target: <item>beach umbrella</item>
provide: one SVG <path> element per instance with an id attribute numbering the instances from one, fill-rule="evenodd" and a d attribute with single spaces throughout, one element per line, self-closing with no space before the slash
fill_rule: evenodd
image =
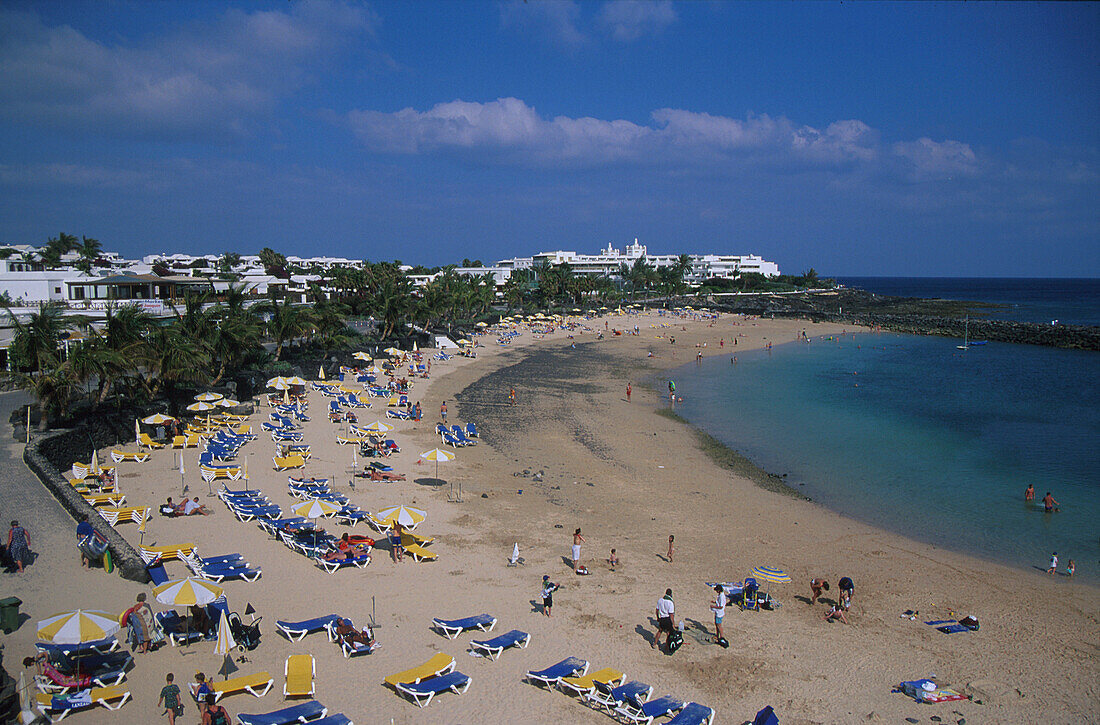
<path id="1" fill-rule="evenodd" d="M 373 358 L 367 353 L 363 351 L 357 351 L 351 356 L 355 359 L 367 362 L 371 362 Z"/>
<path id="2" fill-rule="evenodd" d="M 290 386 L 306 386 L 309 382 L 298 376 L 294 376 L 285 378 L 286 383 Z"/>
<path id="3" fill-rule="evenodd" d="M 204 412 L 218 408 L 217 404 L 201 401 L 189 405 L 185 408 L 189 411 L 198 412 Z"/>
<path id="4" fill-rule="evenodd" d="M 384 434 L 394 430 L 394 426 L 379 420 L 364 426 L 354 426 L 352 427 L 367 431 L 372 435 Z"/>
<path id="5" fill-rule="evenodd" d="M 752 573 L 758 579 L 772 583 L 790 583 L 793 579 L 781 570 L 774 568 L 762 566 L 757 566 L 753 568 Z"/>
<path id="6" fill-rule="evenodd" d="M 426 518 L 426 511 L 400 505 L 382 509 L 376 514 L 376 518 L 383 523 L 389 523 L 391 526 L 396 523 L 400 523 L 406 529 L 413 529 Z"/>
<path id="7" fill-rule="evenodd" d="M 224 395 L 214 392 L 207 392 L 194 396 L 194 400 L 202 402 L 215 402 L 223 399 Z"/>
<path id="8" fill-rule="evenodd" d="M 394 347 L 388 347 L 383 352 L 392 357 L 398 357 L 402 355 L 403 351 L 398 348 Z"/>
<path id="9" fill-rule="evenodd" d="M 266 387 L 280 390 L 284 390 L 288 388 L 289 384 L 284 376 L 279 376 L 269 379 L 266 383 Z"/>
<path id="10" fill-rule="evenodd" d="M 228 655 L 237 645 L 231 631 L 226 612 L 223 610 L 220 617 L 214 654 L 219 655 Z"/>
<path id="11" fill-rule="evenodd" d="M 93 450 L 89 467 L 89 472 L 92 477 L 98 478 L 101 472 L 100 465 L 99 465 L 97 452 L 94 448 Z"/>
<path id="12" fill-rule="evenodd" d="M 38 622 L 37 639 L 57 644 L 77 644 L 102 640 L 118 632 L 120 628 L 119 616 L 101 611 L 79 609 L 71 612 L 56 614 Z"/>
<path id="13" fill-rule="evenodd" d="M 481 328 L 487 327 L 488 325 L 485 321 L 481 321 L 475 324 L 475 326 Z"/>
<path id="14" fill-rule="evenodd" d="M 367 373 L 365 374 L 377 376 L 383 374 L 383 370 L 375 365 L 371 365 L 363 372 Z"/>
<path id="15" fill-rule="evenodd" d="M 326 518 L 334 515 L 338 512 L 339 507 L 324 501 L 314 499 L 307 501 L 292 508 L 295 515 L 307 518 Z"/>
<path id="16" fill-rule="evenodd" d="M 438 467 L 440 460 L 445 462 L 455 460 L 456 456 L 452 453 L 441 449 L 436 448 L 429 451 L 425 452 L 420 455 L 421 460 L 435 461 L 435 468 L 436 478 L 438 478 Z"/>
<path id="17" fill-rule="evenodd" d="M 289 387 L 283 389 L 283 396 L 282 403 L 285 405 L 289 405 L 290 401 L 289 394 Z"/>
<path id="18" fill-rule="evenodd" d="M 157 425 L 175 421 L 176 418 L 158 413 L 140 420 L 141 422 L 152 425 Z"/>
<path id="19" fill-rule="evenodd" d="M 227 398 L 223 398 L 215 403 L 216 405 L 227 408 L 237 407 L 240 403 L 239 401 Z"/>
<path id="20" fill-rule="evenodd" d="M 323 363 L 319 368 L 317 379 L 319 381 L 323 381 L 326 379 L 323 367 Z"/>
<path id="21" fill-rule="evenodd" d="M 472 342 L 468 339 L 463 338 L 456 341 L 456 344 L 463 346 L 468 346 L 472 344 Z"/>
<path id="22" fill-rule="evenodd" d="M 187 577 L 183 579 L 170 581 L 153 589 L 154 596 L 159 603 L 175 606 L 207 605 L 222 595 L 224 590 L 219 586 L 211 582 L 194 577 Z"/>
<path id="23" fill-rule="evenodd" d="M 140 426 L 140 420 L 135 418 L 135 444 L 140 445 L 140 433 L 141 435 Z"/>

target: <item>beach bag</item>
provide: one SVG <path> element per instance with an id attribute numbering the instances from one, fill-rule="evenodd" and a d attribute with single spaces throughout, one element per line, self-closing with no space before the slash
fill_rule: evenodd
<path id="1" fill-rule="evenodd" d="M 972 631 L 978 631 L 980 628 L 980 624 L 977 618 L 971 615 L 959 620 L 959 624 Z"/>
<path id="2" fill-rule="evenodd" d="M 668 642 L 668 654 L 672 654 L 678 650 L 683 644 L 683 638 L 682 633 L 674 629 L 672 633 L 670 634 Z"/>

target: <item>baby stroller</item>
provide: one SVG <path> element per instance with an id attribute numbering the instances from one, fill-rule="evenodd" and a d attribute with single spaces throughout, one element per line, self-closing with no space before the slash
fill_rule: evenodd
<path id="1" fill-rule="evenodd" d="M 259 645 L 261 636 L 259 624 L 262 617 L 256 618 L 249 624 L 245 624 L 237 613 L 233 612 L 228 614 L 228 622 L 230 627 L 230 631 L 240 651 L 252 651 Z"/>

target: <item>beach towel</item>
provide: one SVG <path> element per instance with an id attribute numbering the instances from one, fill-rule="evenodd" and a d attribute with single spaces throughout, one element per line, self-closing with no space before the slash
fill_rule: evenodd
<path id="1" fill-rule="evenodd" d="M 925 622 L 926 625 L 934 626 L 938 626 L 955 623 L 957 621 L 952 619 L 953 620 L 934 620 Z"/>
<path id="2" fill-rule="evenodd" d="M 969 632 L 973 630 L 963 625 L 956 623 L 943 626 L 937 627 L 935 628 L 939 631 L 948 634 L 963 632 Z"/>
<path id="3" fill-rule="evenodd" d="M 922 703 L 937 703 L 969 699 L 957 691 L 946 687 L 938 687 L 932 680 L 923 679 L 914 681 L 903 681 L 891 691 L 904 694 Z"/>

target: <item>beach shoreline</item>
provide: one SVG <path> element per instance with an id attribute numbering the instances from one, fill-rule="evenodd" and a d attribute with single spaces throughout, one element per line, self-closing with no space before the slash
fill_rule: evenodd
<path id="1" fill-rule="evenodd" d="M 664 401 L 640 382 L 696 357 L 730 353 L 731 334 L 738 334 L 738 350 L 794 339 L 802 322 L 722 316 L 715 324 L 642 314 L 634 318 L 611 317 L 603 340 L 594 339 L 606 320 L 594 320 L 571 341 L 562 330 L 544 337 L 527 331 L 506 347 L 483 335 L 477 358 L 434 363 L 427 387 L 418 382 L 411 398 L 422 403 L 425 420 L 399 424 L 393 434 L 403 451 L 388 460 L 408 482 L 346 484 L 352 451 L 338 445 L 317 392 L 304 430 L 314 456 L 302 474 L 335 478 L 341 490 L 367 511 L 401 502 L 425 509 L 429 520 L 416 531 L 434 537 L 435 563 L 392 562 L 387 548 L 376 549 L 371 567 L 328 575 L 249 524 L 237 522 L 196 476 L 193 451 L 186 451 L 190 492 L 215 510 L 214 516 L 152 520 L 144 543 L 194 542 L 205 556 L 238 551 L 265 570 L 258 582 L 225 584 L 234 612 L 251 602 L 264 618 L 263 641 L 242 671 L 268 670 L 278 683 L 286 655 L 307 652 L 317 658 L 318 700 L 358 722 L 505 722 L 606 722 L 606 716 L 568 697 L 523 683 L 523 674 L 573 655 L 585 658 L 597 669 L 611 665 L 665 693 L 714 707 L 721 722 L 741 722 L 769 703 L 787 724 L 891 720 L 934 712 L 889 690 L 898 682 L 935 673 L 955 686 L 973 685 L 984 704 L 964 701 L 935 708 L 946 722 L 957 709 L 970 722 L 1096 722 L 1100 596 L 1093 587 L 955 554 L 859 523 L 811 502 L 774 494 L 716 464 L 690 427 L 657 413 Z M 123 611 L 146 586 L 80 568 L 71 534 L 74 524 L 40 486 L 24 496 L 28 527 L 42 556 L 25 574 L 5 580 L 34 621 L 68 605 Z M 216 673 L 221 660 L 207 643 L 140 656 L 126 683 L 138 697 L 117 714 L 95 709 L 72 717 L 77 724 L 159 720 L 152 702 L 168 670 L 186 682 L 197 669 Z M 727 651 L 711 644 L 708 581 L 741 579 L 756 565 L 778 566 L 795 578 L 770 590 L 783 606 L 774 612 L 726 612 Z M 450 653 L 474 684 L 463 696 L 445 694 L 422 711 L 381 685 L 382 677 L 421 663 L 436 652 Z M 382 649 L 347 661 L 322 633 L 293 644 L 273 633 L 272 621 L 305 619 L 332 611 L 363 625 L 374 618 Z M 464 654 L 469 635 L 448 641 L 430 629 L 431 617 L 458 618 L 484 611 L 500 618 L 496 633 L 516 628 L 532 634 L 531 645 L 490 662 Z M 182 487 L 173 451 L 157 451 L 146 464 L 120 464 L 120 484 L 132 502 L 155 505 Z M 439 469 L 416 462 L 420 452 L 440 445 L 434 429 L 441 402 L 450 406 L 449 423 L 476 422 L 482 441 Z M 809 607 L 805 580 L 851 576 L 857 585 L 850 625 L 823 622 L 824 606 Z M 667 586 L 675 589 L 678 617 L 686 620 L 685 646 L 672 657 L 651 651 L 653 605 Z M 272 444 L 262 438 L 245 446 L 252 486 L 287 508 L 286 475 L 264 463 Z M 905 609 L 919 609 L 922 620 L 974 613 L 983 623 L 980 632 L 946 636 L 919 621 L 898 618 Z M 8 670 L 33 648 L 33 620 L 5 639 Z M 231 712 L 266 712 L 282 706 L 277 695 L 257 700 L 245 695 L 223 700 Z M 569 561 L 570 532 L 580 526 L 585 535 L 582 556 L 592 575 L 574 576 Z M 561 584 L 552 618 L 543 617 L 538 594 L 543 574 Z M 675 563 L 664 559 L 669 533 L 676 533 Z M 609 328 L 635 325 L 640 335 L 613 335 Z M 613 573 L 605 560 L 614 546 L 622 563 Z M 516 542 L 525 565 L 506 565 Z M 139 537 L 132 523 L 118 530 L 134 544 Z M 378 406 L 360 415 L 360 423 L 385 415 Z M 462 502 L 454 501 L 450 484 L 462 487 Z M 182 566 L 170 563 L 169 576 L 181 576 Z M 267 410 L 251 418 L 257 429 Z M 635 383 L 628 403 L 625 383 Z"/>

